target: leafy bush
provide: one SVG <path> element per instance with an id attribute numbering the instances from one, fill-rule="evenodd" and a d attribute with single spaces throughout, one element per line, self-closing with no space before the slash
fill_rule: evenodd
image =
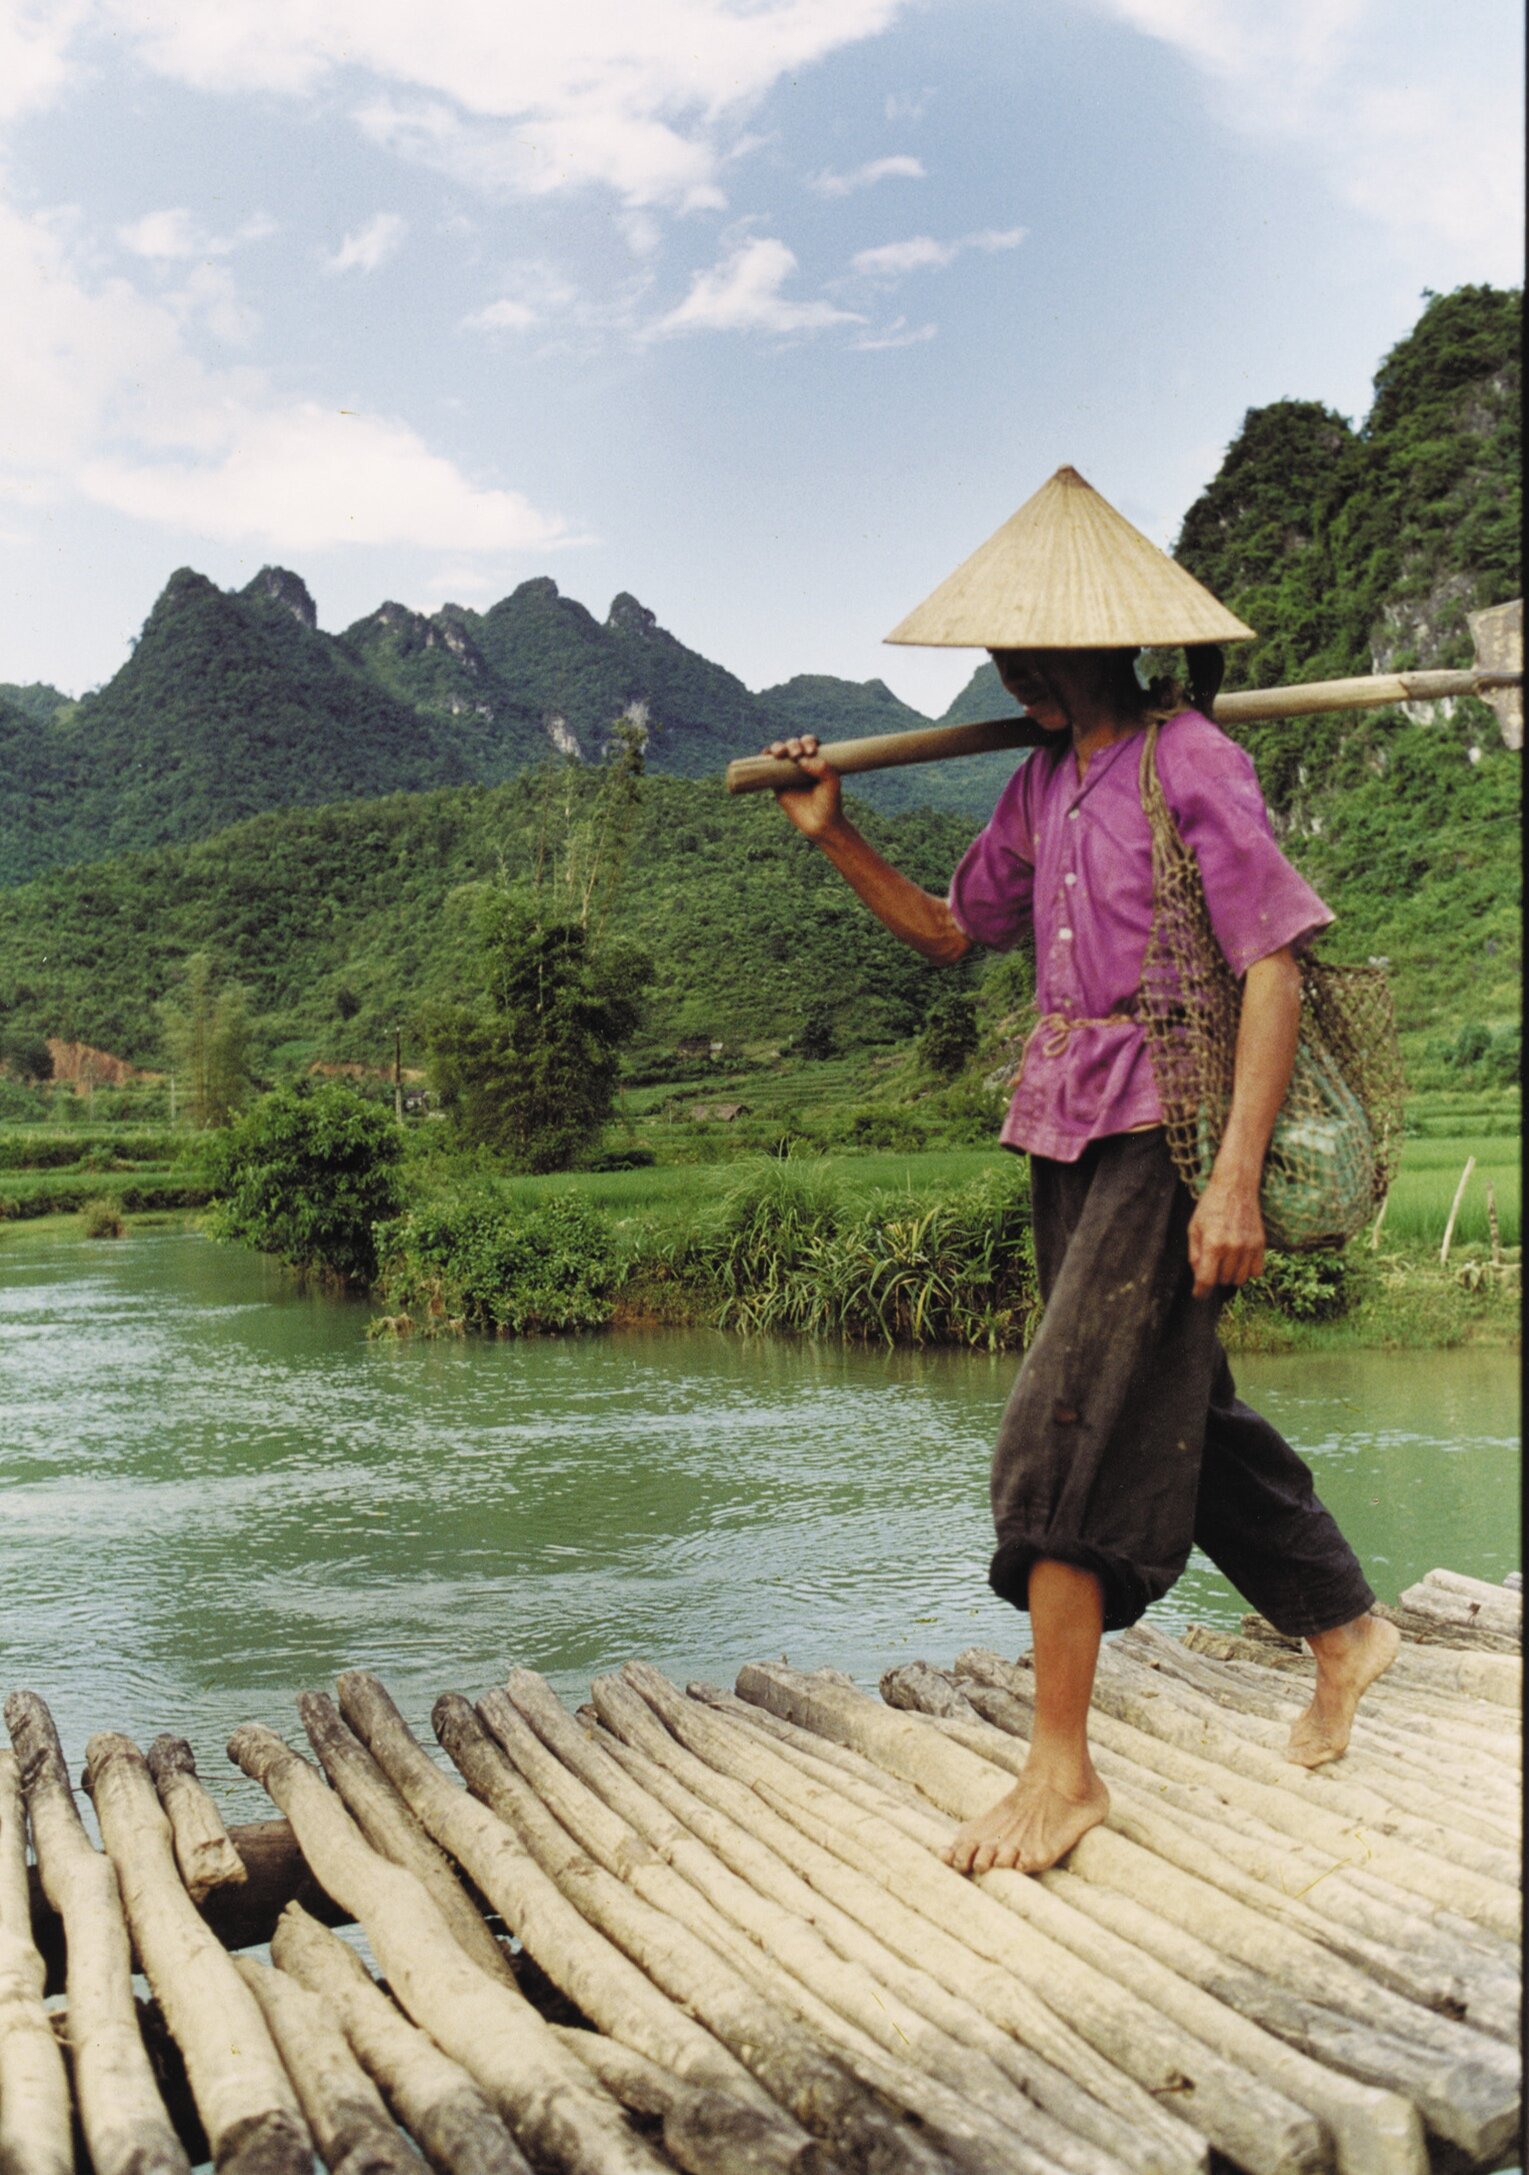
<path id="1" fill-rule="evenodd" d="M 1318 1322 L 1338 1319 L 1348 1312 L 1353 1298 L 1354 1270 L 1346 1255 L 1340 1252 L 1288 1253 L 1272 1250 L 1267 1255 L 1263 1275 L 1245 1285 L 1234 1304 L 1271 1312 L 1295 1322 Z"/>
<path id="2" fill-rule="evenodd" d="M 89 1238 L 117 1238 L 125 1235 L 127 1227 L 117 1201 L 107 1197 L 96 1197 L 85 1202 L 81 1211 L 84 1233 Z"/>
<path id="3" fill-rule="evenodd" d="M 567 1193 L 531 1207 L 496 1186 L 483 1186 L 409 1211 L 378 1230 L 379 1296 L 391 1310 L 429 1332 L 462 1328 L 504 1333 L 563 1332 L 604 1326 L 610 1319 L 621 1262 L 606 1219 L 578 1197 Z"/>
<path id="4" fill-rule="evenodd" d="M 977 1050 L 979 1039 L 976 1002 L 972 995 L 956 992 L 944 995 L 931 1007 L 917 1042 L 917 1055 L 924 1066 L 942 1079 L 953 1080 Z"/>
<path id="5" fill-rule="evenodd" d="M 868 1107 L 852 1114 L 843 1132 L 847 1144 L 857 1149 L 917 1151 L 926 1145 L 929 1130 L 921 1118 L 909 1111 L 893 1106 Z"/>
<path id="6" fill-rule="evenodd" d="M 269 1094 L 208 1149 L 208 1181 L 216 1198 L 213 1227 L 218 1235 L 273 1253 L 294 1267 L 331 1276 L 347 1284 L 369 1284 L 377 1271 L 373 1226 L 397 1214 L 401 1204 L 398 1170 L 404 1143 L 389 1113 L 339 1081 L 311 1087 L 306 1083 Z"/>
<path id="7" fill-rule="evenodd" d="M 43 1099 L 7 1073 L 0 1073 L 0 1124 L 27 1124 L 40 1121 L 47 1116 L 47 1106 Z"/>

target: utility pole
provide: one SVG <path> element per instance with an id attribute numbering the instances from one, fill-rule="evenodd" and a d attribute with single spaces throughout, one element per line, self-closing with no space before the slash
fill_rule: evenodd
<path id="1" fill-rule="evenodd" d="M 401 1127 L 404 1121 L 401 1066 L 401 1029 L 395 1025 L 394 1104 L 395 1120 Z"/>

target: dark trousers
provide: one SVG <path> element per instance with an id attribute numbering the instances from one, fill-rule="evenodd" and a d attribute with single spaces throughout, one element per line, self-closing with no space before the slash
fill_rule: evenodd
<path id="1" fill-rule="evenodd" d="M 1040 1559 L 1062 1560 L 1097 1573 L 1103 1585 L 1106 1629 L 1124 1628 L 1172 1587 L 1196 1543 L 1257 1610 L 1288 1635 L 1310 1636 L 1361 1616 L 1375 1599 L 1353 1552 L 1315 1493 L 1309 1469 L 1271 1425 L 1239 1400 L 1216 1327 L 1226 1291 L 1195 1301 L 1186 1243 L 1194 1203 L 1173 1167 L 1161 1128 L 1095 1140 L 1074 1164 L 1031 1158 L 1034 1241 L 1045 1313 L 1005 1409 L 993 1461 L 991 1491 L 997 1542 L 989 1583 L 1002 1598 L 1026 1608 L 1030 1567 Z"/>

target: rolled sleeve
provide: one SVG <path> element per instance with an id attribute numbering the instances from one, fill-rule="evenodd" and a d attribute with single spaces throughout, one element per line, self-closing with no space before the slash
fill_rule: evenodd
<path id="1" fill-rule="evenodd" d="M 1158 762 L 1163 788 L 1182 835 L 1198 862 L 1213 932 L 1233 972 L 1240 978 L 1257 961 L 1288 946 L 1300 950 L 1334 919 L 1328 907 L 1285 857 L 1277 843 L 1251 758 L 1208 720 L 1192 712 L 1177 719 L 1159 737 Z"/>
<path id="2" fill-rule="evenodd" d="M 1034 892 L 1034 849 L 1029 820 L 1024 807 L 1025 766 L 1021 766 L 1004 790 L 990 822 L 965 853 L 948 888 L 948 906 L 953 918 L 968 937 L 986 948 L 1001 951 L 1016 948 L 1031 933 Z"/>

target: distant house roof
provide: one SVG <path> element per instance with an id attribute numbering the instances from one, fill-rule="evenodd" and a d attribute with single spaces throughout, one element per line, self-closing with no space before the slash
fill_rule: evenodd
<path id="1" fill-rule="evenodd" d="M 692 1105 L 689 1116 L 697 1122 L 730 1122 L 749 1111 L 750 1106 L 741 1102 L 715 1102 Z"/>

